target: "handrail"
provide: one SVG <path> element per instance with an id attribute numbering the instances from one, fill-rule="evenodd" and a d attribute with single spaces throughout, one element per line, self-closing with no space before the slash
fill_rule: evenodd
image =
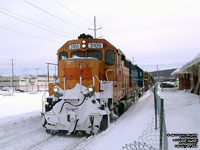
<path id="1" fill-rule="evenodd" d="M 114 73 L 114 69 L 107 69 L 106 72 L 106 79 L 108 82 L 108 78 L 107 74 L 109 71 L 113 71 Z"/>

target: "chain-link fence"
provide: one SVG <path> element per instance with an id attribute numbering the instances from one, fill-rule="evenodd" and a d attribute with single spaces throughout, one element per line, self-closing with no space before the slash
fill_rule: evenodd
<path id="1" fill-rule="evenodd" d="M 159 150 L 167 150 L 168 148 L 167 132 L 165 120 L 164 102 L 164 99 L 161 98 L 158 93 L 158 84 L 157 84 L 153 87 L 154 97 L 155 114 L 155 129 L 158 130 L 159 130 Z"/>
<path id="2" fill-rule="evenodd" d="M 133 141 L 133 142 L 122 147 L 123 150 L 168 150 L 167 132 L 166 128 L 164 110 L 164 100 L 160 98 L 160 97 L 158 94 L 158 86 L 157 84 L 152 88 L 154 95 L 154 100 L 155 116 L 152 120 L 147 126 L 147 128 L 143 131 L 142 135 L 138 138 L 138 141 Z"/>

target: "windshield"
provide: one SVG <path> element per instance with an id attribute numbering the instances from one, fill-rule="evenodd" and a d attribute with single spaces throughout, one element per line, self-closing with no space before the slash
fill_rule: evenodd
<path id="1" fill-rule="evenodd" d="M 71 55 L 71 57 L 76 56 L 81 57 L 85 57 L 85 53 L 83 52 L 72 52 Z"/>
<path id="2" fill-rule="evenodd" d="M 92 57 L 96 58 L 100 60 L 102 59 L 102 52 L 100 51 L 89 51 L 88 53 L 88 57 Z"/>
<path id="3" fill-rule="evenodd" d="M 59 60 L 63 60 L 67 59 L 68 55 L 68 53 L 66 52 L 60 52 L 59 56 Z"/>

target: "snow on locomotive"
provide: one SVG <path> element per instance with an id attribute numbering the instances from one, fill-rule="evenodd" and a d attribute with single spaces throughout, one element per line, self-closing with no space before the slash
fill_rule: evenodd
<path id="1" fill-rule="evenodd" d="M 106 129 L 109 125 L 112 118 L 121 115 L 135 100 L 137 96 L 136 89 L 136 83 L 133 77 L 133 65 L 125 56 L 121 51 L 104 39 L 94 39 L 90 36 L 83 34 L 76 40 L 72 40 L 65 43 L 57 52 L 58 62 L 58 78 L 55 83 L 49 83 L 49 95 L 43 103 L 44 109 L 42 114 L 43 118 L 43 126 L 45 127 L 47 132 L 57 132 L 64 131 L 68 134 L 83 132 L 87 134 L 93 134 Z"/>

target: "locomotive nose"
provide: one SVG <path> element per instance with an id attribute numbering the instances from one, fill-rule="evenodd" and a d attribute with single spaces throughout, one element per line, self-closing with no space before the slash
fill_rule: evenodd
<path id="1" fill-rule="evenodd" d="M 60 87 L 63 89 L 71 89 L 75 87 L 77 83 L 80 84 L 85 87 L 88 88 L 88 92 L 94 92 L 92 91 L 98 92 L 99 90 L 99 71 L 100 65 L 99 60 L 98 60 L 95 58 L 73 58 L 67 61 L 63 61 L 60 65 L 60 67 L 62 67 L 60 74 Z"/>

